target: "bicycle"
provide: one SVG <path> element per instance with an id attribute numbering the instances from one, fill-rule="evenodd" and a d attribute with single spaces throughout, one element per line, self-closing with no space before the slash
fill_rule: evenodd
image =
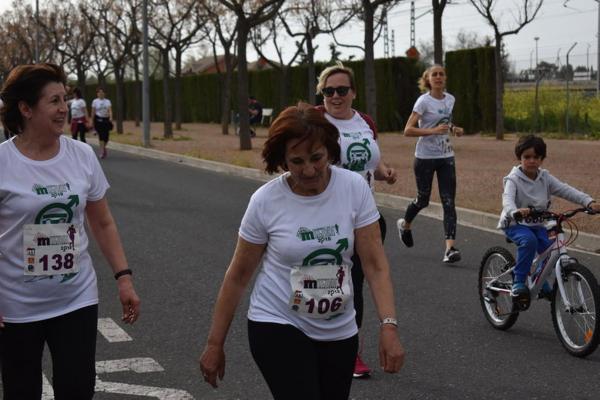
<path id="1" fill-rule="evenodd" d="M 551 245 L 534 259 L 526 283 L 530 291 L 529 296 L 518 298 L 511 296 L 511 290 L 515 260 L 511 252 L 503 247 L 493 247 L 487 250 L 482 260 L 479 273 L 479 296 L 484 315 L 493 327 L 500 330 L 506 330 L 513 326 L 517 320 L 519 313 L 528 309 L 532 298 L 548 297 L 551 302 L 551 311 L 554 330 L 565 350 L 576 357 L 584 357 L 592 353 L 600 342 L 600 289 L 597 281 L 592 272 L 567 253 L 567 246 L 576 240 L 578 231 L 574 222 L 569 219 L 581 212 L 591 215 L 597 213 L 587 208 L 579 208 L 561 213 L 532 210 L 526 221 L 546 222 Z M 549 294 L 540 291 L 546 279 L 552 284 L 552 290 Z M 570 239 L 566 240 L 562 224 L 568 225 L 570 229 Z"/>

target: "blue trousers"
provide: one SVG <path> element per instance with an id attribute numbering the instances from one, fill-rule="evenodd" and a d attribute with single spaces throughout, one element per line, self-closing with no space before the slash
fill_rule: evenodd
<path id="1" fill-rule="evenodd" d="M 517 258 L 514 273 L 514 282 L 525 282 L 534 258 L 537 254 L 541 253 L 549 247 L 552 243 L 548 236 L 546 229 L 542 226 L 512 225 L 504 230 L 507 237 L 517 245 Z"/>

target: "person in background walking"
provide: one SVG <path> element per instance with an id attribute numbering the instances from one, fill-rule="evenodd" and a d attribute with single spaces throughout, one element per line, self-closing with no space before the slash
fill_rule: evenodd
<path id="1" fill-rule="evenodd" d="M 74 98 L 70 103 L 71 120 L 70 125 L 71 134 L 73 139 L 77 140 L 78 136 L 81 141 L 85 143 L 86 141 L 85 135 L 89 127 L 89 118 L 86 103 L 82 96 L 81 90 L 76 87 L 73 91 Z"/>
<path id="2" fill-rule="evenodd" d="M 100 147 L 100 152 L 99 157 L 103 159 L 107 157 L 107 144 L 109 140 L 109 134 L 113 127 L 112 118 L 112 110 L 111 101 L 105 98 L 105 93 L 103 89 L 99 87 L 97 90 L 97 98 L 92 101 L 92 114 L 94 123 L 94 127 L 98 135 Z"/>
<path id="3" fill-rule="evenodd" d="M 415 153 L 414 170 L 417 188 L 417 198 L 410 203 L 406 211 L 405 216 L 397 221 L 397 226 L 401 240 L 407 247 L 412 247 L 414 243 L 412 232 L 412 223 L 419 212 L 429 204 L 434 174 L 437 174 L 438 186 L 443 209 L 443 222 L 445 234 L 445 249 L 442 261 L 446 263 L 458 262 L 461 258 L 460 252 L 455 246 L 457 217 L 455 208 L 456 176 L 454 151 L 449 135 L 463 136 L 463 129 L 452 123 L 452 112 L 455 102 L 455 98 L 445 91 L 446 83 L 446 72 L 442 66 L 435 65 L 425 70 L 420 80 L 419 85 L 422 91 L 428 91 L 418 98 L 404 130 L 404 135 L 408 137 L 418 137 Z"/>

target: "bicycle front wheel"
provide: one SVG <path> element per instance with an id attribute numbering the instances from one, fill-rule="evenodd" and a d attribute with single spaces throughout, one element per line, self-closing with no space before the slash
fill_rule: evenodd
<path id="1" fill-rule="evenodd" d="M 505 273 L 516 264 L 514 258 L 508 250 L 502 247 L 493 247 L 486 251 L 481 263 L 479 275 L 479 293 L 480 301 L 485 317 L 495 329 L 506 330 L 513 326 L 518 317 L 518 313 L 515 309 L 512 298 L 510 294 L 513 278 L 511 273 Z"/>
<path id="2" fill-rule="evenodd" d="M 551 305 L 552 317 L 554 328 L 564 348 L 571 354 L 578 357 L 584 357 L 592 353 L 600 343 L 600 290 L 596 279 L 589 269 L 575 262 L 563 269 L 562 277 L 556 277 L 562 280 L 564 286 L 566 299 L 562 297 L 556 282 Z"/>

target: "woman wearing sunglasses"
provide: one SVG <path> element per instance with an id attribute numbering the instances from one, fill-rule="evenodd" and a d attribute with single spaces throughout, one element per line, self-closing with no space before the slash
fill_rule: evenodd
<path id="1" fill-rule="evenodd" d="M 325 105 L 316 107 L 324 111 L 325 118 L 339 130 L 339 141 L 341 148 L 341 167 L 353 171 L 364 177 L 373 192 L 374 188 L 374 180 L 381 180 L 391 184 L 396 183 L 396 171 L 392 168 L 387 167 L 382 161 L 379 147 L 376 141 L 377 137 L 376 126 L 371 117 L 353 109 L 351 104 L 356 96 L 354 73 L 351 69 L 339 63 L 324 69 L 318 79 L 317 92 L 323 95 Z M 351 272 L 354 289 L 354 304 L 356 312 L 356 322 L 359 330 L 362 324 L 363 308 L 363 296 L 362 291 L 364 276 L 361 261 L 355 251 L 351 259 L 353 263 Z M 371 370 L 360 358 L 362 346 L 360 346 L 355 363 L 354 378 L 369 377 Z M 384 218 L 380 215 L 379 223 L 382 243 L 385 238 L 386 226 Z"/>

